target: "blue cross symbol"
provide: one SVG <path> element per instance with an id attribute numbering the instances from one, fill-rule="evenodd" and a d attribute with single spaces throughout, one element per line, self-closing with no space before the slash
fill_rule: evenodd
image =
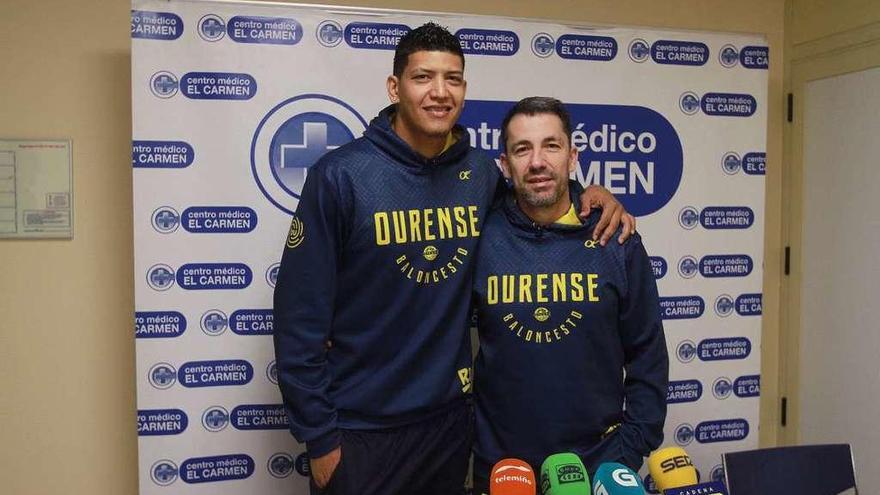
<path id="1" fill-rule="evenodd" d="M 643 42 L 638 42 L 633 45 L 632 52 L 635 57 L 640 59 L 646 56 L 648 52 L 648 48 Z"/>
<path id="2" fill-rule="evenodd" d="M 209 412 L 206 417 L 206 421 L 210 426 L 214 427 L 218 427 L 226 421 L 226 415 L 221 411 L 215 409 Z"/>
<path id="3" fill-rule="evenodd" d="M 162 94 L 167 94 L 173 91 L 177 86 L 177 82 L 172 78 L 166 74 L 162 74 L 154 83 L 154 87 Z"/>
<path id="4" fill-rule="evenodd" d="M 693 433 L 689 427 L 682 427 L 677 433 L 677 435 L 678 439 L 682 442 L 686 442 L 690 439 L 693 434 Z"/>
<path id="5" fill-rule="evenodd" d="M 227 323 L 225 318 L 220 315 L 216 313 L 212 313 L 207 317 L 205 321 L 205 325 L 210 331 L 214 332 L 218 331 L 224 327 Z"/>
<path id="6" fill-rule="evenodd" d="M 272 460 L 272 466 L 273 470 L 277 473 L 283 473 L 287 472 L 292 468 L 292 464 L 291 460 L 283 456 L 279 456 Z"/>
<path id="7" fill-rule="evenodd" d="M 738 168 L 740 164 L 739 160 L 736 156 L 732 155 L 728 155 L 725 159 L 725 167 L 731 170 Z"/>
<path id="8" fill-rule="evenodd" d="M 277 282 L 277 278 L 279 270 L 279 267 L 276 266 L 271 269 L 269 273 L 269 277 L 273 285 Z"/>
<path id="9" fill-rule="evenodd" d="M 697 215 L 693 210 L 689 209 L 682 212 L 682 218 L 683 222 L 687 225 L 693 225 L 697 220 Z"/>
<path id="10" fill-rule="evenodd" d="M 212 38 L 217 36 L 224 31 L 224 25 L 217 20 L 213 18 L 208 18 L 202 25 L 202 31 L 207 35 Z"/>
<path id="11" fill-rule="evenodd" d="M 328 24 L 321 28 L 320 35 L 322 39 L 328 43 L 334 43 L 338 40 L 341 35 L 340 31 L 332 24 Z"/>
<path id="12" fill-rule="evenodd" d="M 732 308 L 733 304 L 731 300 L 727 298 L 723 298 L 719 300 L 718 304 L 718 308 L 720 312 L 724 313 L 728 312 Z"/>
<path id="13" fill-rule="evenodd" d="M 683 98 L 682 105 L 686 111 L 691 111 L 695 109 L 699 104 L 696 98 L 692 95 L 687 95 Z"/>
<path id="14" fill-rule="evenodd" d="M 156 223 L 163 229 L 169 229 L 175 225 L 178 220 L 177 216 L 173 213 L 167 210 L 163 210 L 157 215 L 156 219 Z"/>
<path id="15" fill-rule="evenodd" d="M 327 126 L 325 122 L 304 122 L 303 144 L 281 144 L 281 168 L 307 168 L 311 166 L 322 156 L 328 151 L 338 148 L 337 146 L 328 145 Z"/>
<path id="16" fill-rule="evenodd" d="M 170 284 L 173 279 L 173 275 L 170 271 L 163 267 L 158 267 L 151 273 L 150 277 L 153 283 L 161 287 Z"/>
<path id="17" fill-rule="evenodd" d="M 695 349 L 693 345 L 689 344 L 685 344 L 681 346 L 680 351 L 680 355 L 684 358 L 688 358 L 695 354 Z"/>
<path id="18" fill-rule="evenodd" d="M 170 465 L 166 463 L 162 463 L 155 468 L 154 473 L 156 478 L 161 481 L 165 482 L 171 479 L 176 476 L 176 470 Z"/>
<path id="19" fill-rule="evenodd" d="M 535 47 L 539 53 L 547 53 L 553 49 L 553 43 L 547 36 L 542 36 L 535 40 Z"/>
<path id="20" fill-rule="evenodd" d="M 721 56 L 725 63 L 730 64 L 734 63 L 738 59 L 738 55 L 736 51 L 732 48 L 729 47 L 724 49 Z"/>
<path id="21" fill-rule="evenodd" d="M 154 380 L 158 383 L 163 385 L 171 382 L 174 377 L 174 373 L 170 369 L 166 367 L 160 367 L 155 370 L 153 374 Z"/>

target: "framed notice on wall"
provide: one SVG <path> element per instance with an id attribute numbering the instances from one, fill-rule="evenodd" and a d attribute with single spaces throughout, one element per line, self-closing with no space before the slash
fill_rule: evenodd
<path id="1" fill-rule="evenodd" d="M 0 140 L 0 238 L 73 238 L 72 172 L 71 143 L 65 140 Z"/>

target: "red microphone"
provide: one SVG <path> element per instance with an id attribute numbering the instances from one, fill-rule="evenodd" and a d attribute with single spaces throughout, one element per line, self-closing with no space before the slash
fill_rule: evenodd
<path id="1" fill-rule="evenodd" d="M 490 495 L 535 495 L 537 486 L 534 472 L 529 464 L 521 460 L 513 458 L 503 459 L 494 465 L 491 472 L 489 482 L 489 491 Z"/>

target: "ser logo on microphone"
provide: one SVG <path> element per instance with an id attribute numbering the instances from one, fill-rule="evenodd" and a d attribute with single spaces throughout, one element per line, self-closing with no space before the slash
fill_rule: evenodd
<path id="1" fill-rule="evenodd" d="M 669 472 L 675 469 L 693 466 L 693 463 L 688 455 L 680 455 L 664 460 L 660 465 L 661 469 L 663 473 Z"/>

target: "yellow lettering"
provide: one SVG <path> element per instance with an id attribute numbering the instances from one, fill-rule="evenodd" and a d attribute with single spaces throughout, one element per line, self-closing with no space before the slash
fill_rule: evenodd
<path id="1" fill-rule="evenodd" d="M 595 289 L 597 289 L 598 285 L 596 281 L 598 277 L 598 274 L 587 274 L 587 283 L 589 299 L 590 302 L 598 302 L 599 300 L 598 296 L 595 293 Z"/>
<path id="2" fill-rule="evenodd" d="M 519 303 L 532 302 L 532 298 L 530 290 L 531 288 L 531 276 L 527 274 L 520 274 L 519 277 Z"/>
<path id="3" fill-rule="evenodd" d="M 567 293 L 566 274 L 560 273 L 554 273 L 552 277 L 553 299 L 554 302 L 567 302 Z"/>
<path id="4" fill-rule="evenodd" d="M 466 211 L 464 207 L 460 206 L 453 207 L 453 211 L 456 223 L 456 230 L 458 237 L 463 238 L 467 236 L 467 222 L 465 216 Z"/>
<path id="5" fill-rule="evenodd" d="M 451 212 L 448 208 L 437 209 L 437 220 L 440 239 L 453 238 Z"/>
<path id="6" fill-rule="evenodd" d="M 496 275 L 488 276 L 487 283 L 487 304 L 492 305 L 497 304 L 498 300 L 498 278 Z"/>
<path id="7" fill-rule="evenodd" d="M 392 216 L 394 228 L 394 237 L 395 243 L 399 244 L 407 242 L 406 230 L 406 224 L 405 215 L 403 211 L 393 211 Z"/>
<path id="8" fill-rule="evenodd" d="M 410 234 L 411 242 L 417 242 L 421 241 L 420 220 L 419 210 L 409 210 Z"/>
<path id="9" fill-rule="evenodd" d="M 571 302 L 584 302 L 584 289 L 582 285 L 583 279 L 583 275 L 580 273 L 572 273 L 571 276 Z"/>
<path id="10" fill-rule="evenodd" d="M 376 241 L 377 245 L 386 245 L 390 244 L 390 227 L 387 212 L 376 212 L 374 215 L 374 220 L 376 232 Z"/>
<path id="11" fill-rule="evenodd" d="M 475 206 L 468 206 L 468 211 L 470 218 L 470 228 L 471 234 L 474 238 L 480 235 L 479 229 L 478 231 L 477 226 L 479 220 L 478 217 L 478 208 Z"/>
<path id="12" fill-rule="evenodd" d="M 547 274 L 537 274 L 536 277 L 536 282 L 537 288 L 536 301 L 540 303 L 544 303 L 548 302 L 548 299 L 544 293 L 547 287 L 546 283 L 548 276 Z"/>
<path id="13" fill-rule="evenodd" d="M 530 341 L 532 336 L 535 333 L 531 330 L 526 331 L 526 335 L 525 339 L 526 341 Z"/>
<path id="14" fill-rule="evenodd" d="M 501 319 L 506 322 L 514 318 L 514 316 L 512 313 L 508 313 Z"/>
<path id="15" fill-rule="evenodd" d="M 436 239 L 436 237 L 431 231 L 431 227 L 434 225 L 432 217 L 434 210 L 428 209 L 423 210 L 424 220 L 424 239 L 427 241 L 431 241 Z"/>
<path id="16" fill-rule="evenodd" d="M 502 303 L 511 303 L 514 301 L 515 293 L 515 276 L 511 275 L 502 275 Z"/>

